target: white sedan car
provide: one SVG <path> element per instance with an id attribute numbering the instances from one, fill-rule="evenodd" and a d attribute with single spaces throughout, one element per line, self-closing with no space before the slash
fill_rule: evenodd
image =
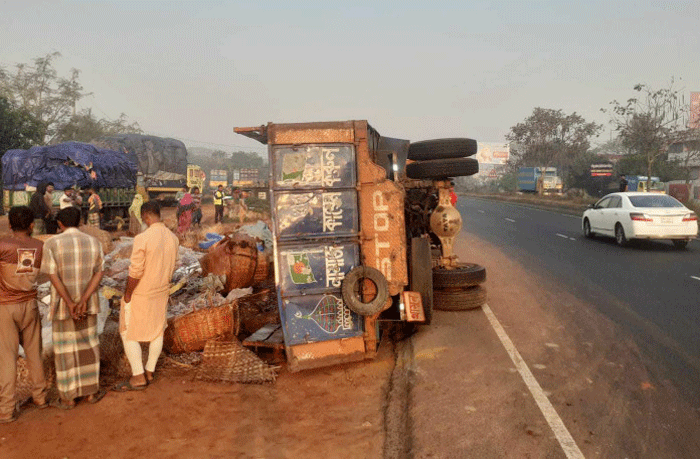
<path id="1" fill-rule="evenodd" d="M 663 194 L 640 192 L 620 192 L 607 195 L 585 211 L 582 217 L 582 225 L 584 234 L 587 238 L 597 234 L 614 236 L 619 245 L 625 245 L 630 239 L 665 239 L 672 240 L 674 246 L 680 249 L 685 248 L 689 241 L 697 236 L 698 230 L 697 215 L 673 197 Z"/>

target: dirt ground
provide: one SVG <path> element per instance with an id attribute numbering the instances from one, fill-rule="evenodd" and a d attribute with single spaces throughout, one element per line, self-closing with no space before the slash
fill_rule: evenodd
<path id="1" fill-rule="evenodd" d="M 194 380 L 194 371 L 174 366 L 163 367 L 155 383 L 142 392 L 110 393 L 98 404 L 90 405 L 83 402 L 71 411 L 24 409 L 17 422 L 0 426 L 0 458 L 92 458 L 96 457 L 221 458 L 294 458 L 298 457 L 381 458 L 383 435 L 383 412 L 386 387 L 394 362 L 391 342 L 385 342 L 375 360 L 296 374 L 288 373 L 283 367 L 275 384 L 257 385 L 211 383 Z M 174 208 L 165 208 L 162 216 L 168 226 L 175 226 Z M 213 224 L 213 206 L 205 207 L 203 226 Z M 7 232 L 7 217 L 0 217 L 0 232 Z"/>
<path id="2" fill-rule="evenodd" d="M 535 457 L 563 457 L 561 449 L 481 310 L 461 312 L 436 311 L 433 325 L 421 328 L 412 339 L 411 387 L 406 391 L 406 420 L 397 452 L 386 450 L 386 426 L 396 426 L 387 406 L 395 365 L 394 344 L 384 340 L 376 360 L 293 374 L 282 369 L 275 384 L 253 385 L 209 383 L 194 380 L 192 370 L 164 366 L 156 382 L 143 392 L 110 393 L 97 405 L 80 404 L 75 410 L 24 410 L 17 422 L 0 426 L 0 458 L 186 457 L 197 458 L 224 458 Z M 492 246 L 467 234 L 458 243 L 460 259 L 486 265 L 490 306 L 542 386 L 586 457 L 693 457 L 689 452 L 698 450 L 698 415 L 682 403 L 665 382 L 650 379 L 631 340 L 589 306 L 536 273 L 529 272 Z M 205 207 L 205 225 L 213 220 L 213 209 Z M 173 209 L 164 211 L 166 223 L 174 224 Z M 8 220 L 0 216 L 0 232 Z"/>

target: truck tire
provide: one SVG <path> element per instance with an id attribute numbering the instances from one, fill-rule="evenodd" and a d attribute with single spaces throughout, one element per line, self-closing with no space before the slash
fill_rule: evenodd
<path id="1" fill-rule="evenodd" d="M 363 316 L 370 316 L 380 312 L 385 304 L 389 296 L 388 289 L 388 282 L 382 273 L 377 269 L 364 265 L 353 268 L 344 278 L 341 286 L 342 296 L 345 303 L 353 312 Z M 368 279 L 375 284 L 377 292 L 374 298 L 366 304 L 359 295 L 361 283 L 364 279 Z"/>
<path id="2" fill-rule="evenodd" d="M 465 287 L 472 287 L 483 283 L 486 279 L 486 271 L 484 267 L 473 263 L 459 263 L 457 267 L 453 269 L 448 269 L 440 267 L 433 268 L 433 289 L 439 289 Z"/>
<path id="3" fill-rule="evenodd" d="M 479 171 L 479 165 L 477 160 L 472 158 L 455 158 L 451 159 L 442 159 L 421 161 L 417 161 L 406 165 L 406 174 L 409 178 L 416 179 L 445 179 L 449 177 L 468 176 L 475 174 Z"/>
<path id="4" fill-rule="evenodd" d="M 476 309 L 486 303 L 486 289 L 481 286 L 475 286 L 466 288 L 455 288 L 436 290 L 434 292 L 434 309 L 449 311 L 456 311 Z"/>
<path id="5" fill-rule="evenodd" d="M 467 157 L 476 154 L 478 148 L 476 140 L 467 138 L 448 138 L 444 139 L 438 139 L 421 141 L 409 144 L 408 159 L 413 160 L 425 160 Z"/>

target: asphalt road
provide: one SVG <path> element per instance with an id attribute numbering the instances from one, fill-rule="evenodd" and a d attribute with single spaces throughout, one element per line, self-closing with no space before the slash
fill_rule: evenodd
<path id="1" fill-rule="evenodd" d="M 639 346 L 644 361 L 651 373 L 660 380 L 673 384 L 692 406 L 700 407 L 700 241 L 693 240 L 684 251 L 675 250 L 670 241 L 634 241 L 629 247 L 618 247 L 612 238 L 597 237 L 593 239 L 584 238 L 579 217 L 502 202 L 465 197 L 461 197 L 457 204 L 464 221 L 463 230 L 493 244 L 528 268 L 534 270 L 546 278 L 565 286 L 579 298 L 593 305 L 602 313 L 619 325 L 622 331 L 631 335 Z"/>

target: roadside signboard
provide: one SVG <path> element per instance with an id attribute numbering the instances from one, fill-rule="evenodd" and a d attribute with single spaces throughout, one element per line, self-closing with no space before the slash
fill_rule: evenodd
<path id="1" fill-rule="evenodd" d="M 591 177 L 608 177 L 613 175 L 613 165 L 608 163 L 601 164 L 591 164 L 590 171 Z"/>

